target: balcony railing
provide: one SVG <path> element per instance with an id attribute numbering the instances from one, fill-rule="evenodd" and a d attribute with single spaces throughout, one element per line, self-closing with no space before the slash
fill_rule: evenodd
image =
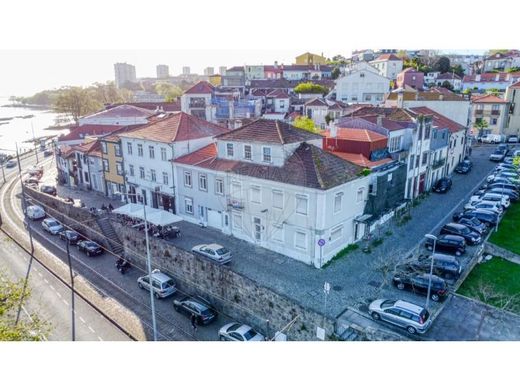
<path id="1" fill-rule="evenodd" d="M 483 114 L 483 110 L 475 110 L 475 115 L 482 115 Z"/>
<path id="2" fill-rule="evenodd" d="M 491 115 L 495 116 L 499 116 L 500 115 L 500 111 L 498 110 L 492 110 L 491 113 Z"/>
<path id="3" fill-rule="evenodd" d="M 243 200 L 230 197 L 227 198 L 227 206 L 235 209 L 242 209 L 244 208 L 244 204 Z"/>
<path id="4" fill-rule="evenodd" d="M 206 107 L 206 103 L 204 102 L 190 102 L 189 105 L 190 108 L 204 108 Z"/>
<path id="5" fill-rule="evenodd" d="M 436 169 L 441 167 L 445 165 L 446 159 L 444 158 L 442 159 L 440 159 L 432 163 L 432 169 Z"/>

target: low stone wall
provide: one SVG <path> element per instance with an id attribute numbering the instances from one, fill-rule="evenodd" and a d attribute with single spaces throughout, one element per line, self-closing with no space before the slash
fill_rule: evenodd
<path id="1" fill-rule="evenodd" d="M 152 262 L 152 268 L 157 268 L 171 275 L 176 281 L 180 291 L 192 295 L 199 295 L 207 300 L 216 307 L 218 311 L 225 313 L 240 321 L 250 324 L 269 337 L 274 337 L 275 332 L 283 329 L 296 318 L 293 324 L 282 332 L 288 335 L 288 340 L 317 340 L 316 333 L 316 326 L 325 327 L 328 338 L 332 335 L 334 328 L 334 319 L 324 319 L 323 315 L 303 307 L 289 298 L 258 284 L 254 280 L 233 271 L 227 266 L 220 266 L 191 253 L 176 247 L 173 244 L 150 236 L 150 251 Z M 141 268 L 146 269 L 146 250 L 144 234 L 113 221 L 115 229 L 124 245 L 126 254 Z"/>
<path id="2" fill-rule="evenodd" d="M 517 264 L 520 264 L 520 256 L 508 250 L 493 244 L 489 242 L 486 242 L 484 247 L 484 251 L 494 256 L 501 257 L 505 259 L 506 260 L 513 262 Z"/>

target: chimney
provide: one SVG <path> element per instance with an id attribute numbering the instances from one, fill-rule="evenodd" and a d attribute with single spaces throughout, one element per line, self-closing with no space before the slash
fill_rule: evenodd
<path id="1" fill-rule="evenodd" d="M 440 93 L 439 96 L 439 100 L 443 101 L 444 99 L 444 94 Z"/>
<path id="2" fill-rule="evenodd" d="M 382 127 L 382 121 L 384 116 L 380 114 L 377 117 L 376 122 L 377 126 Z"/>
<path id="3" fill-rule="evenodd" d="M 332 138 L 336 138 L 337 136 L 337 120 L 333 120 L 335 121 L 330 122 L 330 137 Z"/>
<path id="4" fill-rule="evenodd" d="M 274 68 L 277 69 L 278 67 L 278 61 L 275 61 L 274 64 Z"/>
<path id="5" fill-rule="evenodd" d="M 500 79 L 500 73 L 497 73 L 495 77 L 496 81 L 498 82 Z"/>
<path id="6" fill-rule="evenodd" d="M 479 74 L 478 73 L 475 77 L 475 81 L 480 82 L 481 80 L 481 75 Z"/>
<path id="7" fill-rule="evenodd" d="M 403 103 L 404 97 L 404 91 L 402 89 L 399 89 L 398 93 L 397 91 L 397 107 L 402 109 L 404 106 L 404 101 Z"/>

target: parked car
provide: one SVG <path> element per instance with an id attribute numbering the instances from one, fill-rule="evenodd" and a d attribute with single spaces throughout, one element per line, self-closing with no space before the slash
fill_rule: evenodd
<path id="1" fill-rule="evenodd" d="M 494 134 L 487 134 L 481 137 L 481 142 L 484 143 L 492 143 L 496 144 L 502 142 L 502 138 L 500 135 Z"/>
<path id="2" fill-rule="evenodd" d="M 174 309 L 178 312 L 182 313 L 189 317 L 194 313 L 196 320 L 197 324 L 202 325 L 206 325 L 214 321 L 217 317 L 217 312 L 211 305 L 201 298 L 193 298 L 187 297 L 180 300 L 173 300 Z"/>
<path id="3" fill-rule="evenodd" d="M 492 161 L 499 161 L 497 162 L 503 161 L 506 155 L 506 151 L 504 150 L 497 149 L 489 156 L 489 160 Z"/>
<path id="4" fill-rule="evenodd" d="M 425 333 L 431 325 L 430 313 L 425 308 L 403 300 L 396 300 L 378 299 L 369 304 L 369 313 L 374 320 L 380 320 L 388 322 L 405 329 L 411 334 L 420 333 Z"/>
<path id="5" fill-rule="evenodd" d="M 468 202 L 468 203 L 464 205 L 464 209 L 467 210 L 472 210 L 483 209 L 491 211 L 495 213 L 500 216 L 502 215 L 504 210 L 500 203 L 501 202 L 485 201 L 480 201 L 476 202 Z"/>
<path id="6" fill-rule="evenodd" d="M 515 202 L 519 200 L 520 196 L 518 192 L 517 191 L 498 187 L 496 188 L 490 188 L 485 191 L 487 193 L 496 194 L 507 195 L 509 198 L 511 202 Z"/>
<path id="7" fill-rule="evenodd" d="M 410 263 L 418 270 L 429 273 L 431 266 L 431 260 L 433 255 L 433 273 L 445 279 L 455 279 L 459 277 L 462 271 L 462 267 L 459 261 L 453 256 L 440 253 L 436 253 L 431 255 L 420 255 L 414 262 Z"/>
<path id="8" fill-rule="evenodd" d="M 17 162 L 14 160 L 10 160 L 5 164 L 5 168 L 13 168 L 17 166 Z"/>
<path id="9" fill-rule="evenodd" d="M 465 217 L 463 217 L 459 219 L 457 223 L 464 225 L 468 227 L 482 236 L 486 234 L 488 230 L 488 229 L 485 224 L 476 218 L 472 217 L 471 218 Z"/>
<path id="10" fill-rule="evenodd" d="M 53 235 L 56 235 L 60 233 L 64 228 L 58 221 L 53 218 L 47 218 L 42 221 L 42 226 L 43 230 L 48 232 Z"/>
<path id="11" fill-rule="evenodd" d="M 28 218 L 32 220 L 36 220 L 40 219 L 45 218 L 46 214 L 44 210 L 41 206 L 36 205 L 32 205 L 27 207 L 26 212 Z"/>
<path id="12" fill-rule="evenodd" d="M 499 188 L 502 189 L 508 189 L 513 191 L 517 191 L 518 189 L 518 187 L 514 184 L 510 184 L 503 182 L 493 182 L 488 185 L 488 188 L 491 189 Z"/>
<path id="13" fill-rule="evenodd" d="M 469 173 L 471 171 L 472 165 L 473 165 L 471 161 L 467 160 L 464 160 L 457 165 L 455 169 L 455 172 L 463 174 Z"/>
<path id="14" fill-rule="evenodd" d="M 51 156 L 53 155 L 53 151 L 48 149 L 47 149 L 43 151 L 43 156 L 46 157 Z"/>
<path id="15" fill-rule="evenodd" d="M 489 193 L 485 193 L 479 196 L 475 195 L 474 195 L 470 198 L 470 202 L 489 201 L 496 202 L 500 204 L 503 208 L 508 208 L 510 205 L 510 200 L 508 196 L 506 195 L 495 194 Z"/>
<path id="16" fill-rule="evenodd" d="M 32 177 L 28 175 L 24 175 L 26 176 L 23 176 L 22 181 L 25 185 L 34 185 L 37 187 L 39 184 L 39 179 L 35 177 Z"/>
<path id="17" fill-rule="evenodd" d="M 93 241 L 89 240 L 78 240 L 77 243 L 78 251 L 83 252 L 89 257 L 94 256 L 100 255 L 103 253 L 103 249 L 100 245 Z"/>
<path id="18" fill-rule="evenodd" d="M 440 235 L 437 239 L 435 245 L 435 250 L 440 252 L 451 253 L 455 254 L 457 256 L 461 256 L 466 250 L 466 245 L 465 240 L 463 237 L 452 235 Z M 426 238 L 425 247 L 429 250 L 433 250 L 433 239 Z"/>
<path id="19" fill-rule="evenodd" d="M 472 230 L 468 227 L 464 225 L 457 223 L 448 223 L 441 228 L 440 233 L 441 235 L 444 234 L 460 236 L 464 238 L 468 244 L 472 245 L 476 245 L 480 243 L 482 239 L 481 235 Z"/>
<path id="20" fill-rule="evenodd" d="M 456 213 L 453 215 L 453 219 L 456 223 L 461 217 L 468 218 L 476 218 L 486 225 L 488 228 L 496 226 L 498 222 L 499 218 L 497 214 L 486 210 L 470 210 L 460 213 Z"/>
<path id="21" fill-rule="evenodd" d="M 452 185 L 452 181 L 451 179 L 447 177 L 443 177 L 436 182 L 432 188 L 433 191 L 439 193 L 445 193 L 450 189 Z"/>
<path id="22" fill-rule="evenodd" d="M 231 252 L 227 249 L 220 245 L 216 244 L 201 244 L 193 247 L 192 250 L 195 253 L 202 255 L 211 259 L 220 264 L 225 264 L 231 261 Z"/>
<path id="23" fill-rule="evenodd" d="M 152 281 L 151 285 L 152 285 L 153 294 L 157 299 L 161 298 L 165 298 L 169 296 L 174 294 L 177 290 L 176 285 L 173 279 L 169 276 L 163 273 L 158 270 L 153 270 L 151 276 Z M 139 288 L 143 289 L 150 290 L 150 279 L 148 275 L 143 275 L 137 279 L 137 283 Z"/>
<path id="24" fill-rule="evenodd" d="M 58 195 L 57 194 L 57 190 L 55 186 L 51 185 L 42 184 L 39 189 L 40 189 L 41 192 L 54 196 Z"/>
<path id="25" fill-rule="evenodd" d="M 430 282 L 430 277 L 429 273 L 396 273 L 393 278 L 393 283 L 398 289 L 402 290 L 406 289 L 420 295 L 427 295 L 428 289 Z M 447 284 L 445 280 L 435 275 L 431 275 L 430 298 L 436 302 L 444 299 L 448 296 L 449 292 Z"/>
<path id="26" fill-rule="evenodd" d="M 59 233 L 59 236 L 62 241 L 63 240 L 68 241 L 70 245 L 76 245 L 80 239 L 80 235 L 76 231 L 70 230 L 64 230 Z"/>
<path id="27" fill-rule="evenodd" d="M 251 326 L 233 322 L 227 324 L 220 328 L 218 333 L 220 341 L 265 341 L 265 336 L 255 331 Z"/>
<path id="28" fill-rule="evenodd" d="M 514 135 L 510 135 L 507 139 L 507 142 L 510 143 L 518 143 L 519 141 L 519 140 L 518 136 Z"/>

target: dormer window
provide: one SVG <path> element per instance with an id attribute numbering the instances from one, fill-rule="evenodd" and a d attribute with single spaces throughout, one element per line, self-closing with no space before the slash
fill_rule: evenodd
<path id="1" fill-rule="evenodd" d="M 251 145 L 244 145 L 244 159 L 248 160 L 252 160 L 252 149 Z"/>
<path id="2" fill-rule="evenodd" d="M 271 148 L 269 147 L 263 147 L 263 162 L 270 163 L 272 162 L 271 153 Z"/>
<path id="3" fill-rule="evenodd" d="M 234 155 L 234 151 L 233 144 L 231 143 L 227 143 L 226 146 L 227 156 L 229 157 L 233 157 Z"/>

